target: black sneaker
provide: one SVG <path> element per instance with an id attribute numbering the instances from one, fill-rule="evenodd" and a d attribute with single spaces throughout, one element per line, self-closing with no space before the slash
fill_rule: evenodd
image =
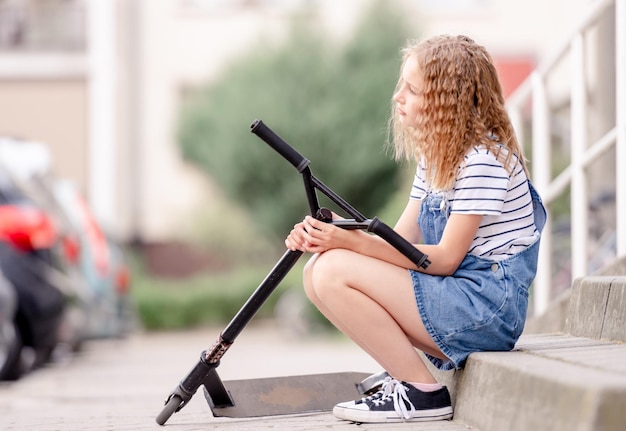
<path id="1" fill-rule="evenodd" d="M 376 392 L 366 397 L 357 400 L 339 403 L 336 407 L 342 408 L 351 406 L 375 400 L 380 399 L 392 393 L 395 385 L 398 381 L 389 376 L 384 379 L 381 385 L 380 389 Z"/>
<path id="2" fill-rule="evenodd" d="M 409 383 L 390 380 L 384 389 L 392 388 L 387 394 L 383 389 L 372 396 L 351 402 L 337 404 L 333 410 L 334 417 L 359 423 L 373 423 L 415 421 L 429 421 L 449 419 L 452 417 L 452 410 L 450 396 L 446 387 L 433 392 L 422 392 Z"/>

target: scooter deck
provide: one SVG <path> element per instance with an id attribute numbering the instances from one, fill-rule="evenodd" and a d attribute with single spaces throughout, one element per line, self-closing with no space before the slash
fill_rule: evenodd
<path id="1" fill-rule="evenodd" d="M 205 397 L 215 417 L 238 418 L 281 415 L 330 411 L 336 403 L 362 398 L 363 395 L 358 391 L 358 385 L 372 373 L 348 372 L 338 373 L 303 375 L 243 380 L 224 381 L 225 385 L 234 405 L 216 407 L 208 391 L 204 388 Z"/>

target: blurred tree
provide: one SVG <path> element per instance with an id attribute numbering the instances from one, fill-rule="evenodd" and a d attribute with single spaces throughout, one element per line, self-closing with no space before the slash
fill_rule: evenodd
<path id="1" fill-rule="evenodd" d="M 349 42 L 343 46 L 321 36 L 323 32 L 315 29 L 308 15 L 294 18 L 291 34 L 286 44 L 279 47 L 263 43 L 228 68 L 220 79 L 207 85 L 187 103 L 181 111 L 178 136 L 184 157 L 207 171 L 220 185 L 230 197 L 246 206 L 261 226 L 271 234 L 282 237 L 309 211 L 299 174 L 267 145 L 250 133 L 248 126 L 258 117 L 312 162 L 311 167 L 316 176 L 367 216 L 383 207 L 398 185 L 398 170 L 394 161 L 384 151 L 385 133 L 391 97 L 398 76 L 399 50 L 407 36 L 407 25 L 400 11 L 393 8 L 389 2 L 377 1 L 363 18 Z M 320 198 L 321 204 L 329 204 L 324 198 Z"/>

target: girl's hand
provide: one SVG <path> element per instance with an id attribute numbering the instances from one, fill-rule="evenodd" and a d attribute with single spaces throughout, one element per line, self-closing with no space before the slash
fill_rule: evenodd
<path id="1" fill-rule="evenodd" d="M 331 224 L 320 221 L 308 215 L 303 221 L 295 225 L 285 241 L 287 248 L 293 251 L 298 250 L 305 252 L 317 253 L 321 253 L 333 248 L 340 248 L 345 247 L 348 236 L 356 233 L 347 231 Z"/>
<path id="2" fill-rule="evenodd" d="M 305 236 L 307 233 L 304 226 L 304 221 L 296 224 L 290 232 L 288 236 L 285 240 L 285 244 L 288 249 L 292 251 L 299 250 L 306 253 L 306 241 Z"/>

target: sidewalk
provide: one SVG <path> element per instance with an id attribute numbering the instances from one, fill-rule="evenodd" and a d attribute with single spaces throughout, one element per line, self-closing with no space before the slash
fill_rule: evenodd
<path id="1" fill-rule="evenodd" d="M 196 363 L 202 350 L 208 347 L 217 337 L 221 328 L 207 328 L 193 331 L 134 335 L 124 340 L 106 340 L 89 342 L 82 353 L 63 363 L 54 364 L 33 373 L 19 381 L 0 385 L 0 430 L 62 431 L 117 430 L 163 430 L 180 431 L 203 430 L 351 430 L 356 431 L 392 429 L 408 429 L 420 431 L 458 431 L 472 429 L 461 424 L 447 421 L 428 423 L 356 425 L 335 419 L 330 412 L 297 416 L 282 416 L 246 419 L 214 418 L 200 389 L 185 408 L 171 417 L 164 427 L 157 425 L 155 419 L 169 393 Z M 253 323 L 244 330 L 223 358 L 218 370 L 220 377 L 225 380 L 350 371 L 373 373 L 380 370 L 377 364 L 352 343 L 338 335 L 333 337 L 295 338 L 266 323 Z"/>

